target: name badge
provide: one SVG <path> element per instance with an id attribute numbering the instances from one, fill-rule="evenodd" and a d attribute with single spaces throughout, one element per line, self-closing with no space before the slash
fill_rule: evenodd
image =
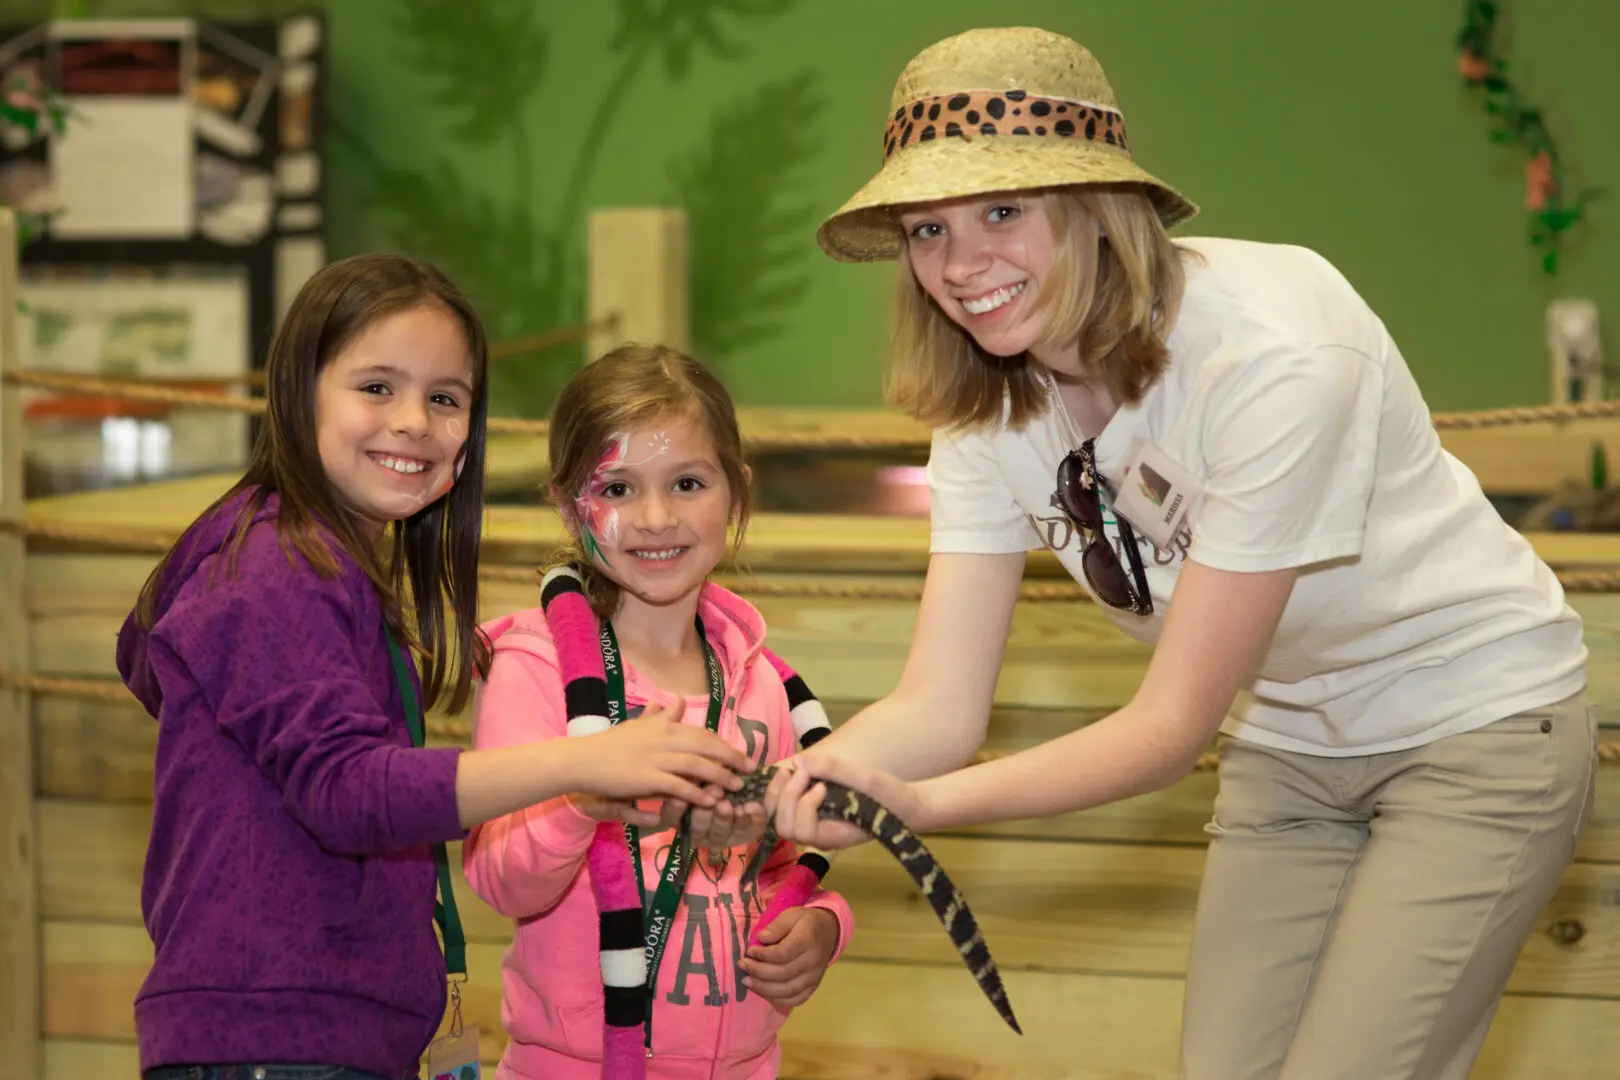
<path id="1" fill-rule="evenodd" d="M 1138 439 L 1131 445 L 1115 502 L 1115 510 L 1160 550 L 1167 550 L 1201 497 L 1203 491 L 1187 471 L 1157 447 Z"/>
<path id="2" fill-rule="evenodd" d="M 466 1026 L 458 1033 L 444 1035 L 430 1044 L 428 1055 L 428 1071 L 433 1080 L 482 1080 L 480 1053 L 479 1028 L 475 1026 Z"/>

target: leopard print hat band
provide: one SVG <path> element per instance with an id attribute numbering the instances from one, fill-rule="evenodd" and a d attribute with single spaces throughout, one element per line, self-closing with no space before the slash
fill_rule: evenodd
<path id="1" fill-rule="evenodd" d="M 1124 120 L 1120 110 L 1092 103 L 1029 95 L 1023 90 L 1002 91 L 969 91 L 920 99 L 896 110 L 885 129 L 883 161 L 913 141 L 926 142 L 936 138 L 1010 135 L 1043 138 L 1079 138 L 1127 149 Z"/>
<path id="2" fill-rule="evenodd" d="M 880 170 L 818 229 L 817 240 L 829 255 L 841 261 L 873 261 L 898 257 L 904 239 L 893 211 L 899 206 L 994 193 L 1093 184 L 1135 184 L 1145 190 L 1167 228 L 1195 216 L 1196 205 L 1140 166 L 1129 151 L 1124 114 L 1099 63 L 1091 53 L 1070 38 L 1034 27 L 974 29 L 928 46 L 909 63 L 895 84 L 885 121 Z"/>

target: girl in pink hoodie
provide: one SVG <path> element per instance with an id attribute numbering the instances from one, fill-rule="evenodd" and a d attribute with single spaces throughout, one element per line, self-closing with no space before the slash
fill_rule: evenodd
<path id="1" fill-rule="evenodd" d="M 672 350 L 630 346 L 613 351 L 584 368 L 558 396 L 550 429 L 551 494 L 576 542 L 544 577 L 543 604 L 487 623 L 493 660 L 478 700 L 475 745 L 481 749 L 584 734 L 645 713 L 709 727 L 761 765 L 791 756 L 799 747 L 783 673 L 765 649 L 766 624 L 751 604 L 707 579 L 725 553 L 732 524 L 739 544 L 749 515 L 749 480 L 733 406 L 723 386 L 698 362 Z M 642 1072 L 660 1080 L 764 1080 L 778 1074 L 778 1031 L 790 1010 L 808 998 L 853 931 L 852 917 L 843 898 L 818 888 L 759 929 L 758 915 L 799 857 L 788 843 L 770 853 L 755 888 L 743 878 L 763 825 L 763 808 L 691 810 L 691 857 L 685 859 L 670 825 L 686 806 L 649 807 L 569 794 L 476 827 L 463 848 L 465 875 L 479 896 L 518 925 L 503 964 L 503 1022 L 510 1039 L 497 1074 L 503 1080 L 582 1080 Z"/>

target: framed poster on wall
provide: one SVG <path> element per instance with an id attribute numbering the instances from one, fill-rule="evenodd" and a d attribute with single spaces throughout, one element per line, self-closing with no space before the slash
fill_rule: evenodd
<path id="1" fill-rule="evenodd" d="M 295 292 L 326 261 L 323 138 L 326 27 L 319 14 L 302 14 L 283 21 L 227 22 L 201 19 L 63 20 L 0 29 L 0 80 L 7 86 L 51 90 L 69 110 L 64 132 L 0 123 L 0 202 L 48 217 L 21 254 L 25 365 L 186 383 L 242 375 L 262 365 L 277 324 Z M 30 465 L 38 487 L 69 489 L 244 465 L 254 425 L 237 413 L 168 408 L 87 395 L 53 405 L 34 394 L 24 408 L 42 459 Z"/>
<path id="2" fill-rule="evenodd" d="M 19 316 L 19 360 L 22 367 L 66 373 L 127 378 L 146 384 L 222 392 L 220 380 L 248 371 L 249 292 L 241 268 L 224 265 L 172 265 L 154 273 L 108 272 L 99 268 L 79 267 L 32 275 L 24 291 L 26 308 Z M 32 489 L 39 495 L 243 467 L 246 463 L 250 423 L 246 412 L 172 408 L 165 404 L 121 399 L 98 393 L 23 390 L 22 405 L 29 429 L 24 448 Z"/>

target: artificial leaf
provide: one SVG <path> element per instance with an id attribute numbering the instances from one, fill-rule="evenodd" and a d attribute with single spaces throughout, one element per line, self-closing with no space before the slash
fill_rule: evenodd
<path id="1" fill-rule="evenodd" d="M 772 16 L 787 11 L 797 0 L 619 0 L 619 21 L 610 39 L 610 49 L 616 52 L 644 52 L 656 46 L 662 52 L 666 72 L 674 79 L 685 78 L 697 45 L 702 42 L 716 55 L 729 60 L 743 55 L 743 50 L 724 35 L 721 26 L 722 17 L 739 18 Z"/>
<path id="2" fill-rule="evenodd" d="M 435 263 L 453 278 L 471 298 L 486 323 L 491 340 L 500 340 L 553 328 L 578 319 L 571 306 L 579 298 L 570 276 L 550 276 L 548 268 L 567 265 L 555 249 L 556 239 L 536 230 L 528 202 L 513 208 L 472 187 L 447 159 L 431 160 L 422 168 L 407 168 L 385 163 L 365 139 L 343 124 L 334 121 L 333 134 L 352 149 L 371 178 L 370 203 L 391 246 Z M 492 360 L 491 402 L 502 414 L 543 415 L 564 375 L 558 375 L 560 353 Z"/>
<path id="3" fill-rule="evenodd" d="M 509 133 L 514 117 L 543 80 L 548 41 L 546 30 L 536 22 L 539 7 L 530 0 L 480 0 L 476 4 L 452 0 L 395 0 L 395 28 L 403 40 L 406 59 L 430 88 L 436 105 L 457 117 L 453 130 L 457 137 L 485 143 Z"/>
<path id="4" fill-rule="evenodd" d="M 819 123 L 826 107 L 812 71 L 806 70 L 748 92 L 713 117 L 705 143 L 672 167 L 677 200 L 688 210 L 692 273 L 693 337 L 703 352 L 717 359 L 780 334 L 785 313 L 807 285 L 803 262 L 812 249 L 805 246 L 819 216 L 804 195 L 809 191 L 803 172 L 823 144 Z"/>

